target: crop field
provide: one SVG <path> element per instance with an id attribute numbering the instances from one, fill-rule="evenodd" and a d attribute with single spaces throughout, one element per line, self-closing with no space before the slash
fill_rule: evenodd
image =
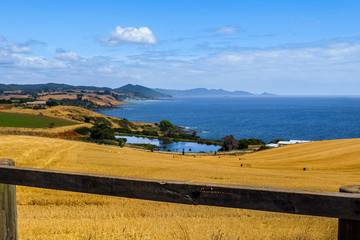
<path id="1" fill-rule="evenodd" d="M 341 185 L 360 184 L 360 139 L 350 139 L 314 142 L 288 146 L 240 156 L 187 156 L 146 152 L 123 148 L 66 140 L 26 136 L 10 136 L 2 135 L 0 139 L 0 158 L 9 158 L 15 160 L 17 166 L 21 166 L 113 175 L 160 179 L 275 187 L 310 190 L 337 191 Z M 337 219 L 294 215 L 207 206 L 195 206 L 75 193 L 17 186 L 17 190 L 19 239 L 242 239 L 337 239 Z"/>
<path id="2" fill-rule="evenodd" d="M 72 125 L 77 124 L 74 122 L 62 119 L 39 115 L 26 114 L 16 113 L 0 112 L 0 127 L 11 127 L 32 128 L 43 128 L 48 127 L 52 122 L 54 127 L 58 127 Z"/>

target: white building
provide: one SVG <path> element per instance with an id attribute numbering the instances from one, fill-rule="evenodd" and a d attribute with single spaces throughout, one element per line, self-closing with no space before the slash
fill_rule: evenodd
<path id="1" fill-rule="evenodd" d="M 265 145 L 271 148 L 282 147 L 280 146 L 289 145 L 295 144 L 302 143 L 310 142 L 311 141 L 303 140 L 292 140 L 288 141 L 280 141 L 276 144 L 273 143 Z"/>

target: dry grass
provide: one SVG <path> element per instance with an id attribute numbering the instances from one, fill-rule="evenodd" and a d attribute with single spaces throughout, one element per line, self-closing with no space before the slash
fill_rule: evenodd
<path id="1" fill-rule="evenodd" d="M 110 95 L 100 95 L 93 93 L 85 93 L 83 99 L 89 100 L 95 104 L 102 106 L 111 106 L 122 105 L 126 104 L 125 102 L 119 101 Z M 60 100 L 67 99 L 77 99 L 77 97 L 78 93 L 65 93 L 61 94 L 56 94 L 42 95 L 39 100 L 43 100 L 46 101 L 50 99 Z"/>
<path id="2" fill-rule="evenodd" d="M 338 191 L 339 186 L 351 184 L 360 184 L 360 174 L 357 170 L 360 166 L 360 139 L 354 139 L 316 142 L 284 147 L 241 156 L 185 156 L 137 151 L 129 149 L 72 141 L 25 136 L 0 136 L 0 158 L 10 158 L 15 160 L 18 166 L 22 166 L 105 174 L 163 179 L 236 184 L 315 190 Z M 300 239 L 336 239 L 337 225 L 336 219 L 292 215 L 204 206 L 193 206 L 137 200 L 22 187 L 18 187 L 18 207 L 20 239 Z M 307 170 L 303 171 L 304 166 Z"/>
<path id="3" fill-rule="evenodd" d="M 46 101 L 50 99 L 60 100 L 65 99 L 77 99 L 77 93 L 72 93 L 74 94 L 58 94 L 44 95 L 39 98 L 41 100 Z"/>

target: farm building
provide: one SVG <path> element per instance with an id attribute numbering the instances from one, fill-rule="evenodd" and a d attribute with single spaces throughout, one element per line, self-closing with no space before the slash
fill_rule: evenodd
<path id="1" fill-rule="evenodd" d="M 311 141 L 303 140 L 291 140 L 287 141 L 279 141 L 279 142 L 275 144 L 275 143 L 268 144 L 265 146 L 271 147 L 269 148 L 273 148 L 280 147 L 286 145 L 290 145 L 294 144 L 303 143 L 309 142 Z"/>

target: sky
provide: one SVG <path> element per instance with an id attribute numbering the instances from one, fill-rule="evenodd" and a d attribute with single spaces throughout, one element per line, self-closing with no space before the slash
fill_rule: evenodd
<path id="1" fill-rule="evenodd" d="M 77 85 L 89 85 L 116 88 L 129 83 L 142 85 L 153 88 L 186 89 L 203 87 L 212 89 L 241 90 L 256 93 L 269 92 L 281 95 L 360 95 L 360 1 L 342 0 L 301 0 L 295 1 L 285 0 L 240 0 L 229 1 L 213 0 L 182 1 L 154 0 L 113 1 L 25 0 L 0 0 L 0 83 L 32 84 L 53 82 Z"/>

